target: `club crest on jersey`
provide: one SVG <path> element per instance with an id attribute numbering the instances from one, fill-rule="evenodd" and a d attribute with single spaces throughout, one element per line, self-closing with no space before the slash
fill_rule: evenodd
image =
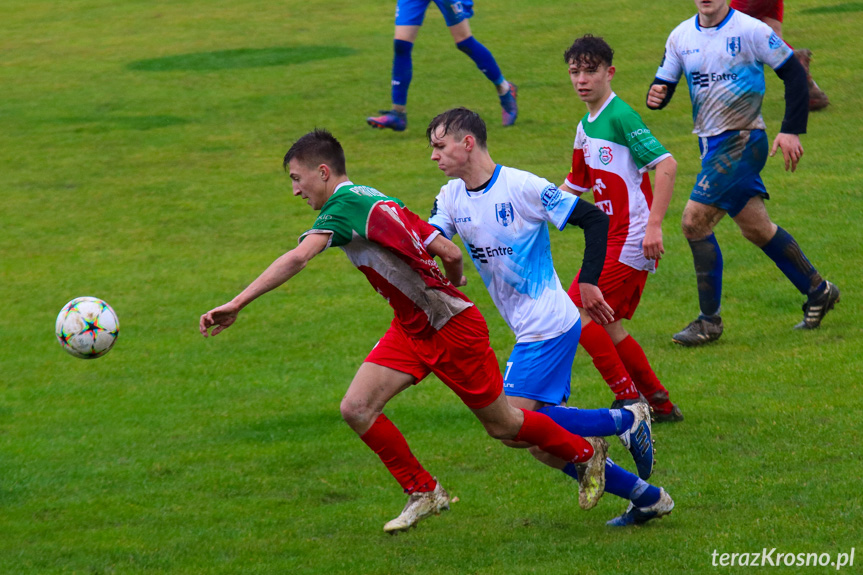
<path id="1" fill-rule="evenodd" d="M 496 203 L 495 206 L 496 218 L 499 224 L 506 227 L 513 223 L 514 219 L 512 203 L 510 202 L 503 203 Z"/>
<path id="2" fill-rule="evenodd" d="M 612 161 L 613 157 L 612 151 L 611 147 L 605 146 L 599 148 L 599 158 L 603 165 L 608 165 Z"/>
<path id="3" fill-rule="evenodd" d="M 726 38 L 726 49 L 729 54 L 733 57 L 737 56 L 741 49 L 741 39 L 738 35 L 738 37 L 730 37 Z"/>

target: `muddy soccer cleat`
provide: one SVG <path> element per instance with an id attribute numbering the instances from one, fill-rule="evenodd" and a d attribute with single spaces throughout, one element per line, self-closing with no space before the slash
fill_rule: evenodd
<path id="1" fill-rule="evenodd" d="M 594 455 L 585 462 L 575 464 L 578 477 L 579 491 L 579 504 L 581 508 L 587 510 L 593 508 L 602 496 L 605 489 L 605 469 L 607 457 L 608 443 L 602 437 L 585 437 L 584 439 L 591 444 L 594 449 Z"/>
<path id="2" fill-rule="evenodd" d="M 650 506 L 642 508 L 636 507 L 632 502 L 623 514 L 607 522 L 608 526 L 623 527 L 633 525 L 641 525 L 653 519 L 660 518 L 671 513 L 674 507 L 674 502 L 664 489 L 660 487 L 660 497 L 658 501 Z"/>
<path id="3" fill-rule="evenodd" d="M 432 515 L 439 515 L 441 511 L 449 510 L 450 499 L 447 493 L 438 481 L 435 489 L 428 492 L 415 492 L 410 495 L 407 503 L 399 516 L 385 524 L 384 531 L 388 533 L 394 533 L 407 530 L 415 526 L 420 521 Z"/>
<path id="4" fill-rule="evenodd" d="M 683 346 L 690 347 L 701 345 L 715 341 L 719 339 L 723 332 L 724 326 L 720 317 L 716 316 L 716 321 L 701 317 L 692 322 L 685 328 L 671 337 L 673 342 Z"/>

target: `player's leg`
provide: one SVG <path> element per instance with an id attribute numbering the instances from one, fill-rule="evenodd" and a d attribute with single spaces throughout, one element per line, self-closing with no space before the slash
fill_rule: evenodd
<path id="1" fill-rule="evenodd" d="M 481 72 L 495 85 L 500 101 L 502 109 L 502 122 L 504 126 L 509 126 L 515 123 L 517 116 L 517 88 L 506 80 L 491 52 L 473 36 L 468 20 L 473 16 L 473 1 L 435 0 L 443 15 L 457 48 L 471 58 Z"/>
<path id="2" fill-rule="evenodd" d="M 349 425 L 378 456 L 408 496 L 408 501 L 400 515 L 386 524 L 383 529 L 388 532 L 403 531 L 415 525 L 424 518 L 449 508 L 449 498 L 442 486 L 421 465 L 411 451 L 404 437 L 392 422 L 381 412 L 390 399 L 411 385 L 422 379 L 430 372 L 415 355 L 410 342 L 394 324 L 381 339 L 358 370 L 341 403 L 342 416 Z"/>
<path id="3" fill-rule="evenodd" d="M 392 108 L 388 110 L 382 110 L 380 116 L 368 117 L 367 122 L 370 126 L 378 128 L 387 128 L 396 131 L 404 131 L 407 125 L 406 108 L 408 92 L 412 77 L 412 49 L 423 22 L 427 6 L 430 0 L 398 0 L 396 10 L 394 44 L 394 53 L 391 77 L 391 90 Z"/>
<path id="4" fill-rule="evenodd" d="M 795 327 L 799 329 L 813 329 L 819 327 L 822 319 L 840 299 L 840 293 L 837 287 L 824 279 L 807 258 L 793 237 L 786 231 L 771 221 L 762 197 L 757 196 L 750 199 L 744 208 L 733 217 L 745 238 L 760 247 L 807 300 L 803 307 L 804 313 L 804 320 Z"/>
<path id="5" fill-rule="evenodd" d="M 575 277 L 568 291 L 570 297 L 578 309 L 582 324 L 582 330 L 579 342 L 584 349 L 589 355 L 594 365 L 611 390 L 615 397 L 612 407 L 620 407 L 626 403 L 639 399 L 638 391 L 606 330 L 600 325 L 592 321 L 582 307 L 579 283 L 580 271 Z M 600 288 L 608 302 L 610 285 L 603 276 L 600 281 Z M 614 265 L 610 262 L 606 262 L 604 272 Z"/>

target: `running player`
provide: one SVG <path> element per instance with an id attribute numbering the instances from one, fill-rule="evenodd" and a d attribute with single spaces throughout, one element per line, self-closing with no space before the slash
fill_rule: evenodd
<path id="1" fill-rule="evenodd" d="M 346 174 L 344 151 L 331 133 L 317 129 L 296 141 L 285 156 L 284 167 L 289 170 L 295 196 L 301 196 L 315 210 L 321 211 L 312 228 L 300 237 L 299 245 L 279 258 L 233 300 L 202 315 L 198 329 L 206 337 L 210 327 L 214 336 L 233 324 L 241 310 L 258 297 L 290 280 L 314 257 L 329 247 L 338 246 L 393 308 L 395 315 L 391 326 L 360 367 L 340 405 L 344 420 L 379 457 L 410 498 L 402 513 L 383 527 L 386 532 L 404 531 L 426 517 L 449 508 L 449 497 L 439 482 L 428 473 L 413 456 L 403 436 L 381 410 L 392 397 L 434 372 L 474 412 L 491 437 L 534 445 L 584 470 L 578 497 L 584 509 L 594 506 L 603 492 L 607 443 L 601 438 L 583 438 L 569 433 L 544 415 L 511 407 L 502 393 L 502 380 L 497 360 L 489 344 L 487 327 L 479 311 L 453 284 L 464 285 L 461 251 L 436 229 L 406 209 L 398 199 L 387 197 L 373 188 L 352 184 Z M 432 257 L 441 257 L 446 278 Z"/>
<path id="2" fill-rule="evenodd" d="M 395 24 L 394 55 L 391 86 L 392 110 L 382 111 L 380 116 L 367 118 L 367 123 L 373 127 L 404 131 L 407 126 L 406 104 L 408 91 L 412 76 L 412 50 L 431 0 L 398 0 L 396 9 Z M 495 85 L 502 110 L 502 126 L 512 126 L 517 118 L 517 87 L 506 80 L 491 52 L 472 35 L 469 20 L 473 15 L 473 0 L 433 0 L 443 16 L 457 48 L 471 59 L 485 76 Z"/>
<path id="3" fill-rule="evenodd" d="M 805 72 L 788 45 L 766 24 L 730 8 L 724 0 L 695 0 L 698 14 L 676 27 L 667 40 L 665 53 L 647 97 L 647 107 L 660 110 L 668 104 L 680 79 L 685 74 L 693 107 L 694 133 L 698 135 L 702 156 L 702 167 L 683 214 L 683 231 L 693 253 L 701 313 L 695 321 L 673 336 L 673 341 L 683 346 L 694 346 L 718 340 L 724 330 L 720 312 L 723 266 L 722 254 L 712 228 L 728 213 L 739 227 L 744 237 L 765 252 L 807 300 L 803 306 L 804 316 L 796 329 L 816 329 L 840 297 L 839 288 L 824 279 L 809 261 L 791 235 L 771 221 L 763 199 L 769 198 L 760 175 L 768 155 L 768 143 L 761 108 L 765 87 L 763 64 L 770 66 L 784 82 L 786 108 L 781 130 L 774 140 L 770 157 L 781 147 L 786 170 L 795 171 L 803 152 L 799 134 L 805 133 L 808 116 L 808 96 Z"/>
<path id="4" fill-rule="evenodd" d="M 454 178 L 440 189 L 429 221 L 449 238 L 459 234 L 501 315 L 516 335 L 516 343 L 505 369 L 504 390 L 512 406 L 546 414 L 569 431 L 603 436 L 617 434 L 635 459 L 639 477 L 610 462 L 606 466 L 606 491 L 632 502 L 630 509 L 610 523 L 617 525 L 635 524 L 670 513 L 674 503 L 664 490 L 645 483 L 654 467 L 649 410 L 643 401 L 617 409 L 581 410 L 564 406 L 569 397 L 572 365 L 581 330 L 579 312 L 561 285 L 552 263 L 548 223 L 562 230 L 568 223 L 583 227 L 586 246 L 580 281 L 584 307 L 595 321 L 604 324 L 615 318 L 597 286 L 605 254 L 608 219 L 598 208 L 560 190 L 550 182 L 530 173 L 495 164 L 488 152 L 486 127 L 479 115 L 462 107 L 437 115 L 426 131 L 432 150 L 431 158 L 446 175 Z M 575 478 L 580 477 L 578 467 L 534 447 L 530 451 L 538 460 Z"/>
<path id="5" fill-rule="evenodd" d="M 672 422 L 684 420 L 681 410 L 670 401 L 668 391 L 657 378 L 641 346 L 623 327 L 621 319 L 631 319 L 638 305 L 649 273 L 655 272 L 657 263 L 663 253 L 662 222 L 672 196 L 677 164 L 674 159 L 652 134 L 635 111 L 613 92 L 611 85 L 616 69 L 612 64 L 613 50 L 602 38 L 586 35 L 577 39 L 564 54 L 574 91 L 587 106 L 588 114 L 579 121 L 574 144 L 571 169 L 561 188 L 579 196 L 592 189 L 595 203 L 610 217 L 608 249 L 598 287 L 614 310 L 614 320 L 603 326 L 593 322 L 583 308 L 577 275 L 568 292 L 579 309 L 583 325 L 581 343 L 615 395 L 614 407 L 636 399 L 642 393 L 653 409 L 655 422 Z M 647 171 L 656 169 L 656 187 L 653 193 Z"/>

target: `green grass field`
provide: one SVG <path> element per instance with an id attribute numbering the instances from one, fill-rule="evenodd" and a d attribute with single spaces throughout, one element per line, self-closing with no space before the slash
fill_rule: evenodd
<path id="1" fill-rule="evenodd" d="M 394 1 L 181 2 L 8 0 L 0 5 L 0 159 L 3 177 L 0 294 L 6 310 L 0 325 L 0 574 L 87 573 L 496 574 L 701 573 L 746 571 L 712 566 L 712 551 L 842 553 L 863 545 L 860 429 L 863 329 L 860 274 L 863 195 L 861 2 L 794 0 L 786 6 L 786 39 L 814 51 L 813 72 L 833 105 L 811 117 L 800 171 L 791 175 L 773 158 L 764 172 L 773 219 L 793 233 L 814 264 L 843 290 L 842 302 L 815 333 L 794 332 L 803 299 L 772 264 L 725 220 L 717 228 L 726 262 L 723 340 L 703 349 L 678 349 L 669 338 L 698 313 L 691 258 L 678 222 L 699 164 L 686 89 L 662 113 L 647 113 L 643 100 L 671 28 L 694 12 L 693 2 L 594 2 L 565 0 L 480 2 L 471 26 L 521 92 L 518 125 L 503 130 L 493 89 L 453 43 L 433 7 L 416 46 L 407 132 L 372 131 L 363 118 L 388 105 Z M 292 141 L 314 127 L 330 128 L 346 147 L 351 178 L 401 198 L 423 215 L 446 178 L 429 159 L 424 127 L 434 114 L 460 104 L 479 111 L 490 125 L 490 151 L 496 160 L 561 182 L 583 106 L 573 93 L 561 54 L 575 36 L 588 32 L 605 36 L 616 50 L 616 92 L 635 107 L 680 162 L 676 190 L 665 226 L 666 255 L 629 329 L 644 346 L 657 372 L 686 414 L 685 423 L 655 428 L 659 462 L 652 483 L 665 486 L 678 504 L 673 515 L 645 527 L 611 531 L 604 522 L 624 510 L 625 502 L 608 495 L 590 512 L 579 511 L 574 482 L 493 441 L 454 395 L 433 377 L 395 399 L 387 409 L 421 461 L 459 500 L 450 512 L 396 538 L 380 531 L 405 503 L 397 483 L 340 418 L 338 404 L 354 372 L 391 320 L 389 308 L 336 249 L 319 257 L 294 281 L 251 305 L 232 329 L 207 341 L 196 332 L 199 314 L 233 297 L 312 224 L 314 214 L 292 194 L 280 161 Z M 120 314 L 121 334 L 114 351 L 97 361 L 76 360 L 62 351 L 51 331 L 62 304 L 82 294 L 102 297 Z M 612 398 L 583 351 L 573 366 L 573 405 L 606 407 Z M 472 268 L 465 290 L 485 314 L 501 362 L 514 341 Z M 583 242 L 578 230 L 553 235 L 556 267 L 567 285 L 580 264 Z M 765 116 L 773 137 L 784 112 L 781 82 L 769 72 Z M 778 572 L 823 572 L 825 567 L 782 567 Z M 616 443 L 610 453 L 627 466 L 627 453 Z"/>

